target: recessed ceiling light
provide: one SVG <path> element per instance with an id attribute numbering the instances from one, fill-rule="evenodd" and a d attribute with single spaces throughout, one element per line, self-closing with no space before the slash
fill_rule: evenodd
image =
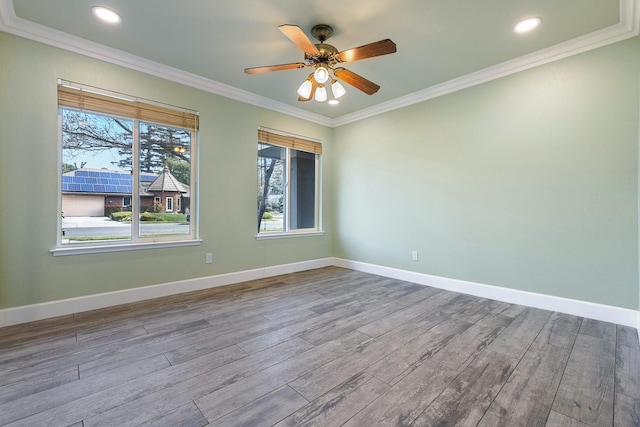
<path id="1" fill-rule="evenodd" d="M 104 7 L 96 6 L 92 8 L 93 14 L 98 18 L 103 21 L 110 24 L 117 24 L 123 21 L 119 14 L 112 10 Z"/>
<path id="2" fill-rule="evenodd" d="M 541 19 L 537 17 L 529 18 L 522 21 L 515 25 L 513 29 L 515 33 L 525 33 L 530 31 L 534 29 L 540 25 Z"/>

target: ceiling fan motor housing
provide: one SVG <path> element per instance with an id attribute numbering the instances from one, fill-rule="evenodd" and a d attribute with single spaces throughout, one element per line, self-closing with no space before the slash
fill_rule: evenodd
<path id="1" fill-rule="evenodd" d="M 333 35 L 333 30 L 331 26 L 324 24 L 319 24 L 314 26 L 311 30 L 311 34 L 322 43 Z"/>

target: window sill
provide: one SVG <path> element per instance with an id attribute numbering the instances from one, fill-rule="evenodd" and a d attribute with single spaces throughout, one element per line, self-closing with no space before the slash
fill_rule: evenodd
<path id="1" fill-rule="evenodd" d="M 122 244 L 85 246 L 61 247 L 53 249 L 50 252 L 55 256 L 61 256 L 90 254 L 116 252 L 164 248 L 202 245 L 202 240 L 197 239 L 195 240 L 169 241 L 163 242 L 136 243 Z"/>
<path id="2" fill-rule="evenodd" d="M 326 233 L 323 231 L 310 231 L 306 232 L 295 232 L 283 233 L 279 232 L 267 233 L 261 233 L 256 236 L 256 240 L 281 239 L 284 238 L 298 237 L 321 236 Z"/>

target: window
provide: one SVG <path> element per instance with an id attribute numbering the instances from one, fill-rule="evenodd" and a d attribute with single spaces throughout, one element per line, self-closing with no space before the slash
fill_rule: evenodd
<path id="1" fill-rule="evenodd" d="M 264 235 L 270 233 L 275 234 L 309 232 L 319 231 L 319 167 L 322 148 L 320 143 L 295 136 L 261 128 L 258 133 L 258 159 L 257 166 L 258 188 L 258 206 L 257 213 L 258 233 Z"/>
<path id="2" fill-rule="evenodd" d="M 174 212 L 173 199 L 179 199 L 182 207 L 194 207 L 195 201 L 192 192 L 196 172 L 192 166 L 196 164 L 194 158 L 198 117 L 196 112 L 166 106 L 67 82 L 61 82 L 58 87 L 61 134 L 61 162 L 60 203 L 62 214 L 58 247 L 99 246 L 195 240 L 195 222 L 187 220 L 185 213 Z"/>

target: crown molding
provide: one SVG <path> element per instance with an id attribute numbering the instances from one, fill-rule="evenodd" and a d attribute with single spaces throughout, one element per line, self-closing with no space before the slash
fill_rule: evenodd
<path id="1" fill-rule="evenodd" d="M 380 104 L 335 118 L 313 113 L 240 89 L 191 73 L 96 43 L 17 17 L 14 10 L 12 0 L 0 0 L 0 30 L 4 32 L 117 65 L 238 101 L 284 114 L 329 127 L 337 127 L 415 104 L 558 60 L 636 36 L 640 33 L 640 0 L 619 0 L 620 20 L 617 24 L 545 49 L 474 72 Z"/>
<path id="2" fill-rule="evenodd" d="M 310 112 L 243 90 L 191 73 L 93 42 L 17 17 L 11 0 L 0 0 L 0 31 L 1 31 L 51 46 L 124 67 L 157 77 L 245 103 L 278 112 L 326 126 L 332 126 L 332 120 L 325 116 Z"/>
<path id="3" fill-rule="evenodd" d="M 551 47 L 498 64 L 430 87 L 423 90 L 384 102 L 337 118 L 332 121 L 335 127 L 361 120 L 448 94 L 552 62 L 627 39 L 638 35 L 640 24 L 640 0 L 620 0 L 620 22 L 614 25 Z"/>

